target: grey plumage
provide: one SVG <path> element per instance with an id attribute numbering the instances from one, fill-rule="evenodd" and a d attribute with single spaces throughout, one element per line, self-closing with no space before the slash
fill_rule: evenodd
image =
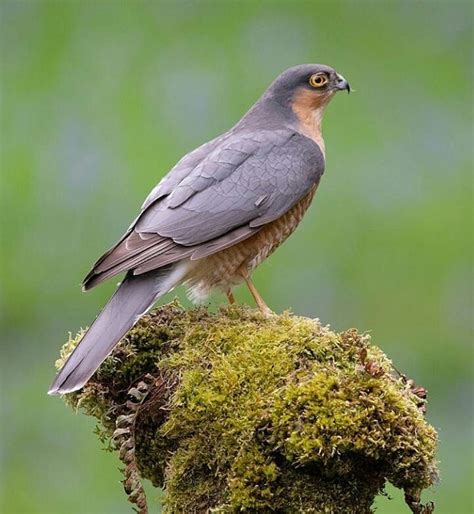
<path id="1" fill-rule="evenodd" d="M 181 277 L 179 268 L 175 265 L 170 266 L 138 276 L 128 274 L 104 308 L 93 323 L 56 377 L 49 390 L 49 394 L 66 393 L 81 388 L 89 379 L 117 343 L 158 298 L 172 288 Z"/>
<path id="2" fill-rule="evenodd" d="M 237 125 L 221 136 L 199 147 L 182 158 L 147 197 L 138 216 L 118 243 L 99 259 L 83 282 L 84 291 L 126 270 L 127 276 L 113 297 L 100 314 L 57 376 L 50 391 L 51 395 L 81 388 L 120 339 L 140 316 L 155 300 L 186 278 L 193 261 L 198 261 L 246 240 L 293 208 L 319 181 L 324 170 L 324 156 L 318 144 L 304 133 L 291 104 L 293 92 L 307 88 L 308 76 L 317 70 L 330 74 L 334 90 L 342 88 L 342 78 L 331 68 L 321 65 L 304 65 L 288 70 L 280 75 Z"/>
<path id="3" fill-rule="evenodd" d="M 127 235 L 113 250 L 96 264 L 84 283 L 86 289 L 120 272 L 131 269 L 138 274 L 189 256 L 193 259 L 219 250 L 252 235 L 256 228 L 277 218 L 289 209 L 308 192 L 311 186 L 319 181 L 324 169 L 324 160 L 319 148 L 312 140 L 290 129 L 282 130 L 236 131 L 215 145 L 213 151 L 194 161 L 196 167 L 186 166 L 187 175 L 183 176 L 179 163 L 171 172 L 174 177 L 174 188 L 170 188 L 170 178 L 166 178 L 164 183 L 166 194 L 159 187 L 155 188 L 154 197 L 148 198 L 144 208 Z"/>

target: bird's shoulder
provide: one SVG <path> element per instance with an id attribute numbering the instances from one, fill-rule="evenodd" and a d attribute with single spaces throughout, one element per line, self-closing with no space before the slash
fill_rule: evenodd
<path id="1" fill-rule="evenodd" d="M 177 163 L 161 180 L 153 189 L 142 204 L 142 212 L 154 202 L 166 196 L 170 196 L 170 205 L 178 205 L 189 195 L 205 189 L 212 184 L 226 179 L 249 159 L 264 165 L 264 160 L 272 155 L 295 160 L 297 165 L 301 165 L 304 160 L 305 164 L 317 169 L 322 173 L 324 166 L 324 158 L 320 148 L 314 141 L 294 129 L 285 127 L 280 129 L 250 129 L 237 130 L 233 129 L 191 151 L 180 159 Z M 267 166 L 272 163 L 266 162 Z"/>

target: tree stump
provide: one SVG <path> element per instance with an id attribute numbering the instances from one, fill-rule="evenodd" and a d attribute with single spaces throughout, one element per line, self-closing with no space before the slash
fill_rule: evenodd
<path id="1" fill-rule="evenodd" d="M 129 498 L 142 514 L 148 512 L 141 479 L 146 478 L 165 491 L 164 511 L 170 513 L 245 512 L 318 513 L 371 513 L 375 495 L 382 494 L 387 481 L 404 490 L 409 509 L 418 514 L 432 512 L 434 504 L 421 505 L 420 492 L 437 481 L 436 465 L 437 433 L 425 420 L 426 392 L 395 370 L 391 362 L 380 349 L 370 343 L 370 337 L 353 329 L 338 334 L 314 320 L 286 313 L 265 318 L 256 311 L 243 306 L 228 306 L 212 314 L 203 307 L 185 311 L 176 301 L 145 316 L 125 337 L 82 390 L 63 396 L 67 404 L 97 418 L 99 437 L 117 451 L 124 466 L 124 486 Z M 80 334 L 63 347 L 58 368 L 80 339 Z"/>

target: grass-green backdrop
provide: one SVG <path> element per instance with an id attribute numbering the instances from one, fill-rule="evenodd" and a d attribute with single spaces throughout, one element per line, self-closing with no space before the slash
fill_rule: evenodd
<path id="1" fill-rule="evenodd" d="M 278 73 L 292 64 L 320 61 L 332 65 L 349 80 L 357 93 L 338 96 L 328 108 L 325 124 L 327 170 L 314 203 L 298 232 L 255 273 L 256 283 L 274 311 L 290 308 L 341 329 L 353 326 L 369 331 L 398 367 L 429 390 L 429 420 L 440 430 L 441 484 L 425 496 L 436 501 L 438 514 L 468 514 L 472 512 L 472 417 L 471 274 L 472 64 L 472 5 L 453 1 L 321 2 L 216 2 L 22 1 L 1 2 L 1 208 L 2 212 L 1 299 L 2 336 L 1 347 L 1 513 L 10 514 L 116 514 L 132 512 L 122 493 L 116 456 L 104 452 L 92 432 L 94 420 L 72 414 L 59 399 L 45 395 L 54 373 L 52 364 L 67 333 L 88 324 L 114 288 L 113 282 L 83 296 L 78 285 L 92 263 L 126 228 L 150 189 L 184 153 L 233 125 Z M 400 493 L 389 490 L 394 499 L 381 498 L 377 503 L 379 513 L 406 513 Z M 152 512 L 160 512 L 155 492 L 151 492 Z M 246 291 L 237 290 L 238 301 L 251 301 Z"/>

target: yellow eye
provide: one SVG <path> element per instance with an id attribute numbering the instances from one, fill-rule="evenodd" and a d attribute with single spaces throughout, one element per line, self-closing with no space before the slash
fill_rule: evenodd
<path id="1" fill-rule="evenodd" d="M 309 83 L 312 87 L 316 88 L 319 88 L 327 84 L 328 80 L 327 76 L 323 74 L 314 74 L 310 77 L 309 82 Z"/>

